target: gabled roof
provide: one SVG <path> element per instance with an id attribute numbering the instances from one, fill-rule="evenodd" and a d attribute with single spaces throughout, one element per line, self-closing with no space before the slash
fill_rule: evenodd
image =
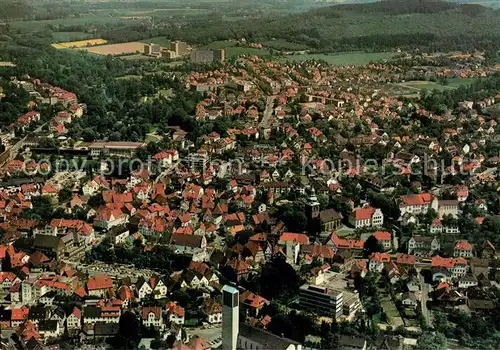
<path id="1" fill-rule="evenodd" d="M 391 239 L 391 234 L 390 232 L 382 231 L 377 231 L 376 233 L 375 231 L 373 235 L 377 240 L 382 241 L 390 241 Z"/>
<path id="2" fill-rule="evenodd" d="M 455 245 L 454 249 L 456 250 L 465 251 L 472 251 L 472 245 L 466 240 L 459 240 Z"/>
<path id="3" fill-rule="evenodd" d="M 299 233 L 285 232 L 281 234 L 279 241 L 282 242 L 296 242 L 302 244 L 302 245 L 309 244 L 309 239 L 307 235 Z"/>
<path id="4" fill-rule="evenodd" d="M 101 276 L 96 276 L 90 277 L 87 283 L 87 288 L 90 292 L 90 290 L 109 289 L 113 287 L 113 283 L 111 278 L 109 276 L 105 275 L 99 275 Z"/>

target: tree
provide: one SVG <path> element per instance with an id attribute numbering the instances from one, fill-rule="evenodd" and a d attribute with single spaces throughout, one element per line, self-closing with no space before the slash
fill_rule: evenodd
<path id="1" fill-rule="evenodd" d="M 138 345 L 141 338 L 140 331 L 140 325 L 135 314 L 129 311 L 125 311 L 120 317 L 119 322 L 119 328 L 118 332 L 115 336 L 111 341 L 111 343 L 115 349 L 126 349 L 137 348 Z"/>
<path id="2" fill-rule="evenodd" d="M 447 350 L 447 340 L 443 333 L 437 332 L 425 332 L 418 338 L 417 345 L 417 349 L 422 350 Z"/>
<path id="3" fill-rule="evenodd" d="M 59 201 L 61 202 L 65 202 L 71 199 L 72 197 L 72 193 L 71 189 L 65 188 L 64 188 L 60 190 L 59 195 Z"/>
<path id="4" fill-rule="evenodd" d="M 364 244 L 363 251 L 363 256 L 366 258 L 370 257 L 372 253 L 379 252 L 383 251 L 382 250 L 382 246 L 379 241 L 374 237 L 376 236 L 371 235 L 371 236 L 367 238 Z"/>

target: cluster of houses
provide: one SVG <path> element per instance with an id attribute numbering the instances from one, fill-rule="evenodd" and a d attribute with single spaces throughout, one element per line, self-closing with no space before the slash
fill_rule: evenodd
<path id="1" fill-rule="evenodd" d="M 417 102 L 409 106 L 399 98 L 385 95 L 375 88 L 402 76 L 383 65 L 327 68 L 312 62 L 293 65 L 271 63 L 254 56 L 240 59 L 238 67 L 230 66 L 206 73 L 192 72 L 185 77 L 186 88 L 206 92 L 203 100 L 196 106 L 195 116 L 199 123 L 225 118 L 239 122 L 223 132 L 212 131 L 195 143 L 180 128 L 170 128 L 166 135 L 172 145 L 151 156 L 155 167 L 135 170 L 126 178 L 75 174 L 55 175 L 50 179 L 34 176 L 5 184 L 0 189 L 0 227 L 2 231 L 0 286 L 2 329 L 9 329 L 24 341 L 50 342 L 67 334 L 85 341 L 96 341 L 116 335 L 122 314 L 133 311 L 145 329 L 154 329 L 164 339 L 175 337 L 175 349 L 207 349 L 211 346 L 201 338 L 186 339 L 181 328 L 199 325 L 221 327 L 223 310 L 221 298 L 222 281 L 240 285 L 259 276 L 263 267 L 279 258 L 303 273 L 298 304 L 322 316 L 351 321 L 364 309 L 353 282 L 371 273 L 386 277 L 406 311 L 414 310 L 430 300 L 466 310 L 484 310 L 495 307 L 498 302 L 489 291 L 496 274 L 496 242 L 487 241 L 475 245 L 461 237 L 457 221 L 468 204 L 476 210 L 475 220 L 480 226 L 486 217 L 492 217 L 487 200 L 471 196 L 475 187 L 496 182 L 497 157 L 488 156 L 487 146 L 496 140 L 498 125 L 495 117 L 481 112 L 500 100 L 498 95 L 479 101 L 464 101 L 454 112 L 436 116 L 420 107 Z M 144 257 L 155 253 L 157 246 L 166 247 L 173 256 L 183 258 L 185 267 L 175 270 L 172 266 L 140 276 L 130 266 L 130 277 L 96 269 L 89 263 L 103 248 L 130 251 Z M 50 129 L 61 135 L 75 118 L 83 117 L 84 109 L 74 94 L 34 79 L 18 82 L 40 102 L 65 106 L 50 122 Z M 264 331 L 273 320 L 265 311 L 271 302 L 254 290 L 239 289 L 239 304 L 244 310 L 244 322 Z M 119 157 L 130 157 L 144 144 L 99 142 L 90 146 L 90 156 L 97 156 L 106 150 Z M 440 185 L 433 188 L 413 179 L 412 168 L 428 165 L 428 158 L 437 161 L 445 156 L 451 160 L 441 173 L 430 168 L 430 177 Z M 379 168 L 391 166 L 395 170 L 387 176 L 372 172 L 374 166 L 363 162 L 363 156 L 373 149 L 384 149 Z M 395 131 L 382 126 L 397 119 L 404 108 L 413 108 L 417 117 Z M 417 132 L 422 117 L 443 125 L 439 138 Z M 41 168 L 36 163 L 14 160 L 5 165 L 13 179 L 22 170 Z M 47 198 L 58 211 L 46 217 L 33 216 L 39 197 Z M 322 156 L 332 143 L 338 150 L 338 168 Z M 442 179 L 462 173 L 469 179 L 458 185 L 442 185 Z M 22 125 L 37 122 L 41 114 L 31 111 L 17 120 Z M 368 190 L 390 200 L 391 209 L 369 199 Z M 196 293 L 197 307 L 179 297 L 179 291 Z M 238 165 L 222 160 L 227 152 L 235 152 L 242 158 Z M 254 82 L 258 76 L 273 94 L 267 97 Z M 374 239 L 378 242 L 376 251 L 367 254 L 367 244 Z M 330 126 L 339 123 L 348 133 L 332 132 Z M 217 86 L 226 86 L 231 93 L 219 96 Z M 401 228 L 419 228 L 410 235 L 401 235 Z M 314 299 L 324 301 L 328 307 L 319 309 Z M 293 230 L 294 218 L 303 228 Z M 446 253 L 444 247 L 452 242 L 453 250 Z M 289 215 L 294 203 L 301 209 Z M 302 171 L 300 164 L 307 164 L 307 173 Z"/>

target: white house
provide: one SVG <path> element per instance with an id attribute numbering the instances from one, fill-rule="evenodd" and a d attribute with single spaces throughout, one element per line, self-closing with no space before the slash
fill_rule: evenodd
<path id="1" fill-rule="evenodd" d="M 68 330 L 76 330 L 81 328 L 81 319 L 82 317 L 81 310 L 76 307 L 75 306 L 73 310 L 71 313 L 66 319 L 66 323 Z"/>
<path id="2" fill-rule="evenodd" d="M 161 309 L 159 306 L 151 306 L 147 307 L 143 307 L 142 310 L 142 317 L 143 325 L 147 327 L 147 328 L 152 327 L 156 328 L 154 329 L 162 330 L 164 326 L 163 321 L 163 319 Z"/>

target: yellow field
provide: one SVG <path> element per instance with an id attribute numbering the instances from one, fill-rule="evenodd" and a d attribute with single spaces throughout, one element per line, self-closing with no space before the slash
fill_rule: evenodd
<path id="1" fill-rule="evenodd" d="M 53 43 L 51 46 L 57 49 L 79 48 L 100 45 L 107 44 L 107 41 L 103 39 L 86 39 L 88 40 L 75 41 L 71 42 Z"/>

